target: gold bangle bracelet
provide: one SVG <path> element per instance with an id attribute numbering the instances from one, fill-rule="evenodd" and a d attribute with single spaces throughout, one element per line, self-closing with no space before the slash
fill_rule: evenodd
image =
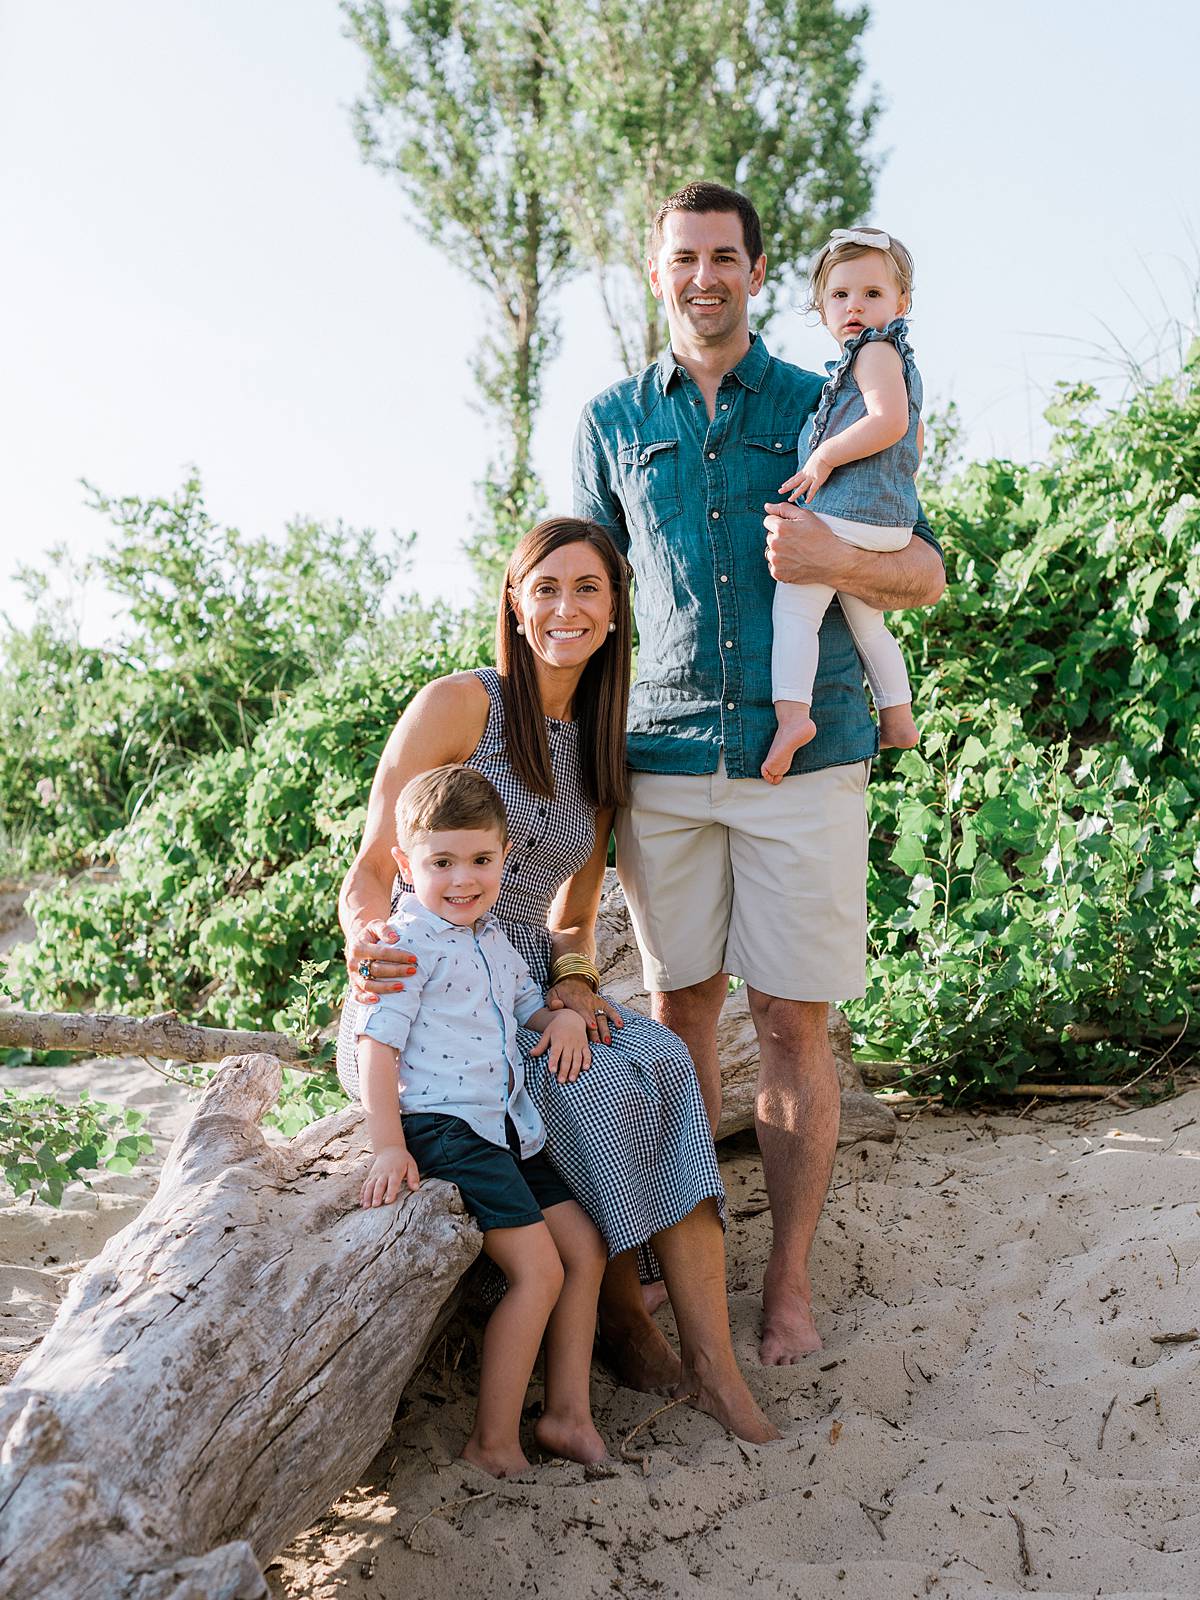
<path id="1" fill-rule="evenodd" d="M 600 974 L 594 963 L 584 956 L 569 953 L 554 960 L 551 965 L 549 974 L 551 986 L 568 977 L 579 977 L 584 979 L 596 994 L 600 990 Z"/>

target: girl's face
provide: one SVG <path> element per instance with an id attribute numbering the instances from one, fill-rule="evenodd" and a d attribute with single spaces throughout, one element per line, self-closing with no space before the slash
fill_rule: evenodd
<path id="1" fill-rule="evenodd" d="M 613 591 L 601 554 L 588 540 L 577 540 L 555 549 L 526 575 L 518 590 L 510 590 L 510 602 L 524 628 L 526 643 L 544 664 L 553 668 L 579 668 L 606 642 L 615 607 Z"/>
<path id="2" fill-rule="evenodd" d="M 866 328 L 880 329 L 909 310 L 908 298 L 900 289 L 891 259 L 885 252 L 872 249 L 853 259 L 836 264 L 828 274 L 820 309 L 821 318 L 841 346 Z"/>

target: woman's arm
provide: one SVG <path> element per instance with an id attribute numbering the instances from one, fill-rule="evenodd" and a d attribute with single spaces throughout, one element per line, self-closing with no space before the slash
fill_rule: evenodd
<path id="1" fill-rule="evenodd" d="M 560 889 L 551 906 L 547 920 L 551 938 L 553 958 L 574 952 L 594 960 L 595 950 L 594 929 L 603 886 L 613 816 L 612 807 L 597 812 L 595 842 L 590 858 Z M 610 1026 L 623 1026 L 623 1020 L 617 1008 L 593 992 L 589 984 L 583 978 L 564 978 L 547 991 L 547 1004 L 553 1009 L 567 1007 L 579 1013 L 589 1025 L 589 1038 L 596 1037 L 603 1043 L 610 1043 Z"/>
<path id="2" fill-rule="evenodd" d="M 801 493 L 805 499 L 824 483 L 835 468 L 871 456 L 899 442 L 906 434 L 909 422 L 909 401 L 902 360 L 894 344 L 881 340 L 865 343 L 854 359 L 854 375 L 866 407 L 866 416 L 835 435 L 826 437 L 812 453 L 801 470 L 781 486 L 781 493 Z"/>
<path id="3" fill-rule="evenodd" d="M 381 756 L 371 788 L 363 837 L 357 854 L 343 882 L 339 899 L 339 920 L 346 939 L 346 960 L 355 999 L 371 1004 L 379 993 L 402 987 L 398 980 L 410 974 L 411 963 L 380 956 L 379 943 L 396 937 L 385 927 L 396 868 L 390 851 L 396 845 L 395 806 L 404 785 L 420 773 L 443 764 L 464 760 L 475 750 L 487 724 L 488 694 L 474 673 L 463 673 L 436 680 L 420 690 L 398 721 Z M 372 960 L 372 977 L 364 980 L 357 971 L 359 961 Z"/>

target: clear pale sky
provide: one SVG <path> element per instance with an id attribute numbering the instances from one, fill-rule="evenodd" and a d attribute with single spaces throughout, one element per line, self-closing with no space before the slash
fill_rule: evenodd
<path id="1" fill-rule="evenodd" d="M 295 514 L 420 534 L 410 585 L 426 595 L 462 593 L 465 569 L 456 550 L 477 511 L 473 488 L 490 449 L 482 418 L 473 410 L 468 361 L 481 331 L 485 300 L 472 281 L 424 243 L 393 184 L 359 162 L 347 111 L 363 80 L 359 52 L 343 38 L 335 0 L 59 0 L 55 5 L 0 0 L 0 317 L 0 611 L 25 616 L 10 582 L 16 565 L 63 541 L 79 560 L 102 545 L 107 525 L 82 505 L 81 476 L 112 494 L 170 494 L 194 462 L 216 519 L 273 535 Z M 932 403 L 959 402 L 971 455 L 1036 456 L 1048 436 L 1039 414 L 1054 380 L 1107 375 L 1115 397 L 1118 343 L 1147 353 L 1168 317 L 1190 318 L 1200 268 L 1196 91 L 1200 9 L 1190 0 L 1009 0 L 1002 6 L 926 0 L 875 0 L 865 56 L 888 104 L 875 143 L 887 155 L 871 220 L 900 234 L 917 258 L 914 343 Z M 549 381 L 535 448 L 554 508 L 569 506 L 569 441 L 581 403 L 620 374 L 586 281 L 563 296 L 564 347 Z M 786 312 L 768 334 L 774 352 L 818 368 L 834 350 L 825 332 Z M 111 620 L 104 597 L 89 596 L 86 632 L 101 635 Z"/>

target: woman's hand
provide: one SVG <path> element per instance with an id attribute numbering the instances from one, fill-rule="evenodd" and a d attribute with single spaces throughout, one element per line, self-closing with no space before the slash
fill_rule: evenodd
<path id="1" fill-rule="evenodd" d="M 367 923 L 346 941 L 345 958 L 352 998 L 363 1004 L 375 1004 L 381 994 L 404 989 L 403 979 L 414 975 L 416 971 L 415 959 L 410 952 L 394 948 L 399 937 L 385 919 Z M 369 977 L 363 975 L 359 969 L 361 963 L 369 963 Z"/>
<path id="2" fill-rule="evenodd" d="M 583 978 L 570 977 L 562 979 L 545 993 L 546 1004 L 551 1010 L 569 1009 L 578 1013 L 587 1024 L 589 1041 L 611 1044 L 611 1027 L 623 1027 L 623 1019 L 617 1007 L 593 991 L 589 983 Z"/>

